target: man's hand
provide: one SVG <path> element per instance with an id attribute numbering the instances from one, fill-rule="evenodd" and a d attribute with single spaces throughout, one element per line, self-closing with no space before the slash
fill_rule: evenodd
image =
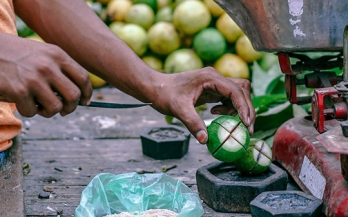
<path id="1" fill-rule="evenodd" d="M 247 80 L 227 79 L 210 67 L 193 71 L 169 75 L 156 71 L 143 62 L 139 57 L 102 22 L 84 1 L 70 1 L 66 5 L 66 1 L 54 0 L 47 1 L 37 0 L 14 0 L 14 7 L 17 14 L 37 33 L 46 41 L 60 47 L 71 57 L 89 71 L 99 76 L 115 87 L 143 102 L 153 102 L 153 107 L 163 114 L 174 116 L 183 122 L 191 133 L 202 143 L 206 143 L 207 139 L 206 127 L 200 116 L 196 113 L 195 106 L 211 102 L 222 102 L 222 105 L 213 108 L 211 112 L 222 114 L 235 114 L 237 110 L 240 118 L 252 134 L 255 112 L 252 106 L 249 94 L 250 85 Z M 76 83 L 76 79 L 67 76 L 72 80 Z M 81 86 L 77 85 L 82 90 Z"/>
<path id="2" fill-rule="evenodd" d="M 243 79 L 227 79 L 210 67 L 207 67 L 202 69 L 169 75 L 165 75 L 159 79 L 163 81 L 157 85 L 157 94 L 152 101 L 154 108 L 164 114 L 174 116 L 183 122 L 190 132 L 197 138 L 199 142 L 203 144 L 207 142 L 207 136 L 206 127 L 202 119 L 196 112 L 194 107 L 206 103 L 214 103 L 221 102 L 222 104 L 213 107 L 211 111 L 213 114 L 228 115 L 234 115 L 238 114 L 243 122 L 248 128 L 250 133 L 253 134 L 253 124 L 255 120 L 255 112 L 250 97 L 250 81 Z"/>
<path id="3" fill-rule="evenodd" d="M 10 35 L 4 33 L 0 33 L 0 39 L 2 43 L 0 45 L 0 100 L 15 103 L 20 114 L 27 117 L 33 117 L 36 113 L 45 117 L 50 117 L 58 113 L 62 115 L 66 115 L 74 111 L 79 101 L 83 104 L 87 104 L 92 94 L 92 90 L 87 71 L 78 64 L 61 49 L 56 46 Z"/>

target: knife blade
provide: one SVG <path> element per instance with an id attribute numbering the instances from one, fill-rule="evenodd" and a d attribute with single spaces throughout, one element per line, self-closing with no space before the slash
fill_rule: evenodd
<path id="1" fill-rule="evenodd" d="M 104 108 L 124 109 L 125 108 L 134 108 L 146 106 L 151 105 L 151 103 L 147 103 L 131 104 L 112 103 L 106 102 L 101 102 L 91 101 L 89 105 L 83 105 L 79 103 L 78 105 L 81 106 L 93 107 Z"/>

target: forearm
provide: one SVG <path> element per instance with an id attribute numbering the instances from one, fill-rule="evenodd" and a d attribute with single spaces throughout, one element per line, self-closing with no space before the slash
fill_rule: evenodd
<path id="1" fill-rule="evenodd" d="M 114 86 L 142 101 L 151 101 L 151 96 L 154 95 L 152 87 L 154 78 L 161 75 L 149 67 L 121 40 L 114 35 L 107 27 L 82 0 L 52 0 L 48 1 L 38 0 L 14 0 L 15 11 L 24 21 L 48 43 L 56 44 L 64 50 L 79 63 L 88 70 L 96 74 L 104 79 Z"/>

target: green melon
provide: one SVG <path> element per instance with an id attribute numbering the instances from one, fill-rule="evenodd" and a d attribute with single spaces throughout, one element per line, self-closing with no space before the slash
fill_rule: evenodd
<path id="1" fill-rule="evenodd" d="M 250 145 L 247 150 L 247 153 L 241 157 L 241 158 L 234 162 L 235 166 L 240 172 L 245 174 L 254 175 L 262 173 L 268 169 L 271 164 L 272 160 L 272 151 L 270 147 L 265 141 L 258 139 L 251 139 L 250 141 Z"/>
<path id="2" fill-rule="evenodd" d="M 250 137 L 249 133 L 246 127 L 237 116 L 220 116 L 211 122 L 207 129 L 208 131 L 208 140 L 207 145 L 208 149 L 214 158 L 221 161 L 226 162 L 233 162 L 237 160 L 243 156 L 246 152 L 249 145 Z"/>
<path id="3" fill-rule="evenodd" d="M 202 30 L 195 35 L 193 41 L 193 47 L 198 55 L 202 60 L 209 61 L 214 61 L 221 57 L 226 51 L 227 45 L 227 43 L 223 35 L 216 28 L 210 27 Z"/>

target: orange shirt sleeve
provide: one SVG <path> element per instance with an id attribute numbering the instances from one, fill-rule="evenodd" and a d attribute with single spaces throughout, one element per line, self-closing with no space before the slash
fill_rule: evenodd
<path id="1" fill-rule="evenodd" d="M 18 135 L 20 131 L 22 126 L 22 122 L 13 114 L 16 110 L 15 105 L 11 103 L 0 102 L 0 151 L 2 151 L 8 149 L 12 144 L 12 138 L 13 138 Z"/>
<path id="2" fill-rule="evenodd" d="M 14 114 L 16 110 L 15 105 L 16 104 L 4 102 L 0 102 L 0 151 L 3 151 L 9 148 L 12 144 L 12 139 L 19 134 L 20 130 L 21 130 L 22 124 L 21 120 L 17 118 Z M 15 20 L 15 15 L 12 0 L 0 0 L 0 31 L 3 32 L 16 35 L 17 34 Z"/>
<path id="3" fill-rule="evenodd" d="M 16 20 L 14 11 L 13 4 L 12 0 L 0 0 L 0 31 L 3 32 L 11 34 L 17 34 L 16 27 Z"/>

